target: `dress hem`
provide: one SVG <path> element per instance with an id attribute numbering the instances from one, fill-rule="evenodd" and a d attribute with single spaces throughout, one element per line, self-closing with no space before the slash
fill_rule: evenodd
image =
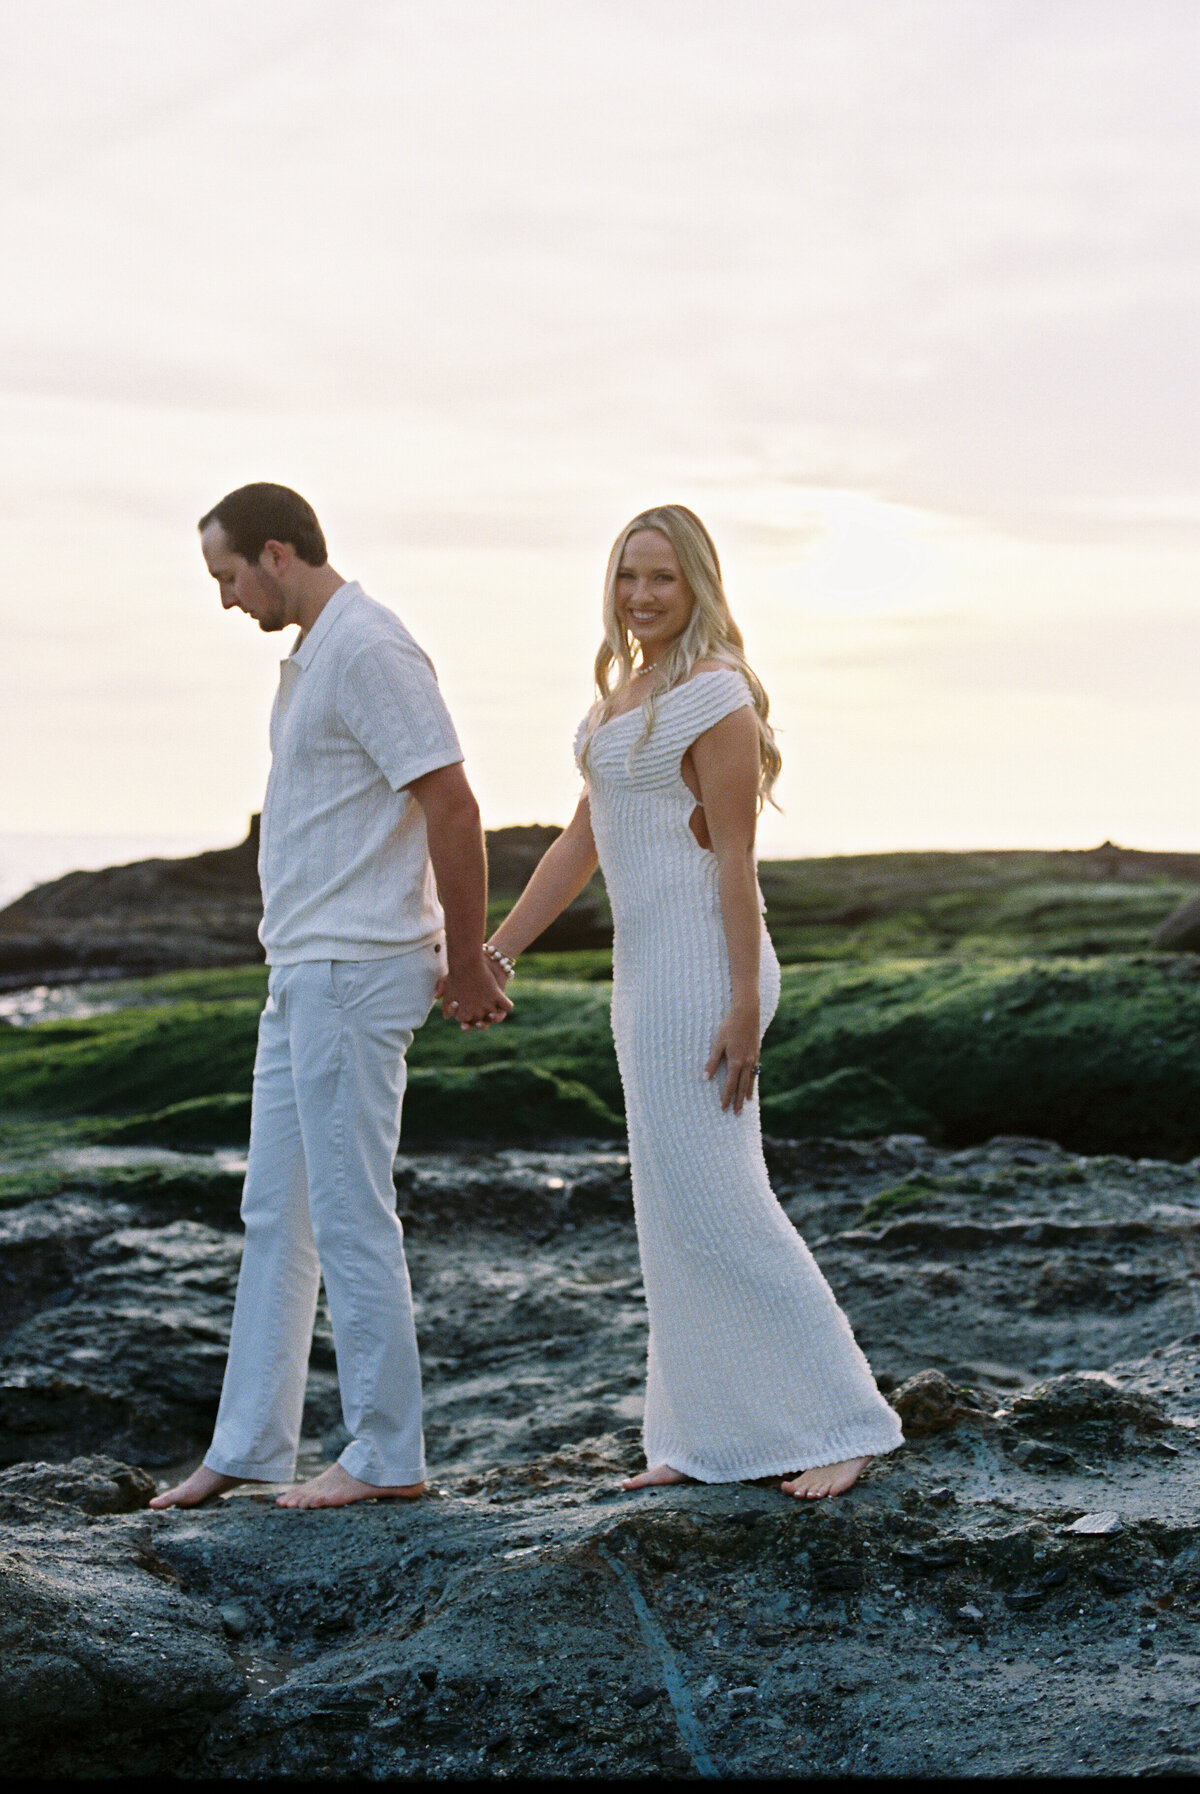
<path id="1" fill-rule="evenodd" d="M 807 1470 L 855 1457 L 882 1457 L 900 1448 L 905 1442 L 903 1438 L 892 1437 L 887 1444 L 874 1443 L 869 1436 L 861 1436 L 822 1448 L 821 1456 L 813 1456 L 810 1447 L 784 1459 L 757 1460 L 746 1466 L 718 1473 L 702 1466 L 685 1452 L 677 1452 L 669 1449 L 655 1454 L 654 1462 L 662 1462 L 692 1479 L 709 1484 L 716 1484 L 755 1480 L 771 1476 L 786 1476 L 803 1474 Z"/>

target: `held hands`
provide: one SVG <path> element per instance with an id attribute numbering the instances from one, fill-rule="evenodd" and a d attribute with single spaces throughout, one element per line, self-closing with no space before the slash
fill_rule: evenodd
<path id="1" fill-rule="evenodd" d="M 723 1112 L 732 1105 L 735 1114 L 740 1115 L 744 1104 L 752 1094 L 757 1073 L 760 1038 L 760 1011 L 757 1003 L 742 1008 L 735 1004 L 726 1015 L 717 1031 L 704 1074 L 711 1081 L 724 1059 L 726 1072 L 721 1104 Z"/>
<path id="2" fill-rule="evenodd" d="M 463 1031 L 473 1028 L 480 1029 L 502 1022 L 515 1006 L 505 994 L 507 975 L 499 965 L 479 954 L 468 963 L 452 967 L 438 981 L 436 995 L 441 1001 L 443 1018 L 459 1024 Z"/>

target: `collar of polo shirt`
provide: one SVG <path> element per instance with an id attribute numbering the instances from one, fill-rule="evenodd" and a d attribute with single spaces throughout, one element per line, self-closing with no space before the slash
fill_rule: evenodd
<path id="1" fill-rule="evenodd" d="M 321 644 L 329 634 L 349 602 L 361 593 L 361 588 L 356 581 L 348 581 L 338 588 L 325 603 L 311 629 L 286 658 L 284 664 L 291 662 L 303 670 L 310 664 Z"/>

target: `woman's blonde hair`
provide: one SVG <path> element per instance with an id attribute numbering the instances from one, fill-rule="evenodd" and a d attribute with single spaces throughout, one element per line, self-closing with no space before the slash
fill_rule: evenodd
<path id="1" fill-rule="evenodd" d="M 634 749 L 647 739 L 654 726 L 657 699 L 666 691 L 687 681 L 698 662 L 712 659 L 739 672 L 749 685 L 759 733 L 760 765 L 759 805 L 772 800 L 771 793 L 781 767 L 781 757 L 768 719 L 769 703 L 765 690 L 746 660 L 742 635 L 731 615 L 723 585 L 717 550 L 701 520 L 686 506 L 671 504 L 642 511 L 621 530 L 611 550 L 606 571 L 603 601 L 604 638 L 595 660 L 595 680 L 598 696 L 591 713 L 582 758 L 585 769 L 592 734 L 608 719 L 635 675 L 635 641 L 619 620 L 617 608 L 617 577 L 628 541 L 637 531 L 656 530 L 670 541 L 694 604 L 688 624 L 660 661 L 661 676 L 653 692 L 643 702 L 644 729 Z"/>

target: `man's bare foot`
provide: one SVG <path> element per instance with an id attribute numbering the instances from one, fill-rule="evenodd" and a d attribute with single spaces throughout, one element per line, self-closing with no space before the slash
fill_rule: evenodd
<path id="1" fill-rule="evenodd" d="M 174 1506 L 193 1507 L 212 1499 L 247 1480 L 217 1472 L 203 1464 L 182 1483 L 159 1493 L 150 1500 L 149 1505 L 152 1509 L 166 1509 Z"/>
<path id="2" fill-rule="evenodd" d="M 781 1484 L 782 1492 L 803 1499 L 813 1499 L 837 1495 L 847 1491 L 852 1487 L 871 1460 L 870 1456 L 850 1459 L 808 1469 Z"/>
<path id="3" fill-rule="evenodd" d="M 671 1485 L 689 1480 L 685 1474 L 666 1464 L 662 1464 L 651 1468 L 643 1473 L 624 1479 L 621 1486 L 626 1490 L 635 1490 L 643 1487 Z"/>
<path id="4" fill-rule="evenodd" d="M 277 1498 L 277 1506 L 303 1509 L 341 1506 L 360 1501 L 382 1499 L 415 1499 L 424 1493 L 427 1485 L 423 1482 L 405 1486 L 379 1486 L 356 1479 L 339 1464 L 335 1463 L 308 1481 L 297 1485 Z"/>

